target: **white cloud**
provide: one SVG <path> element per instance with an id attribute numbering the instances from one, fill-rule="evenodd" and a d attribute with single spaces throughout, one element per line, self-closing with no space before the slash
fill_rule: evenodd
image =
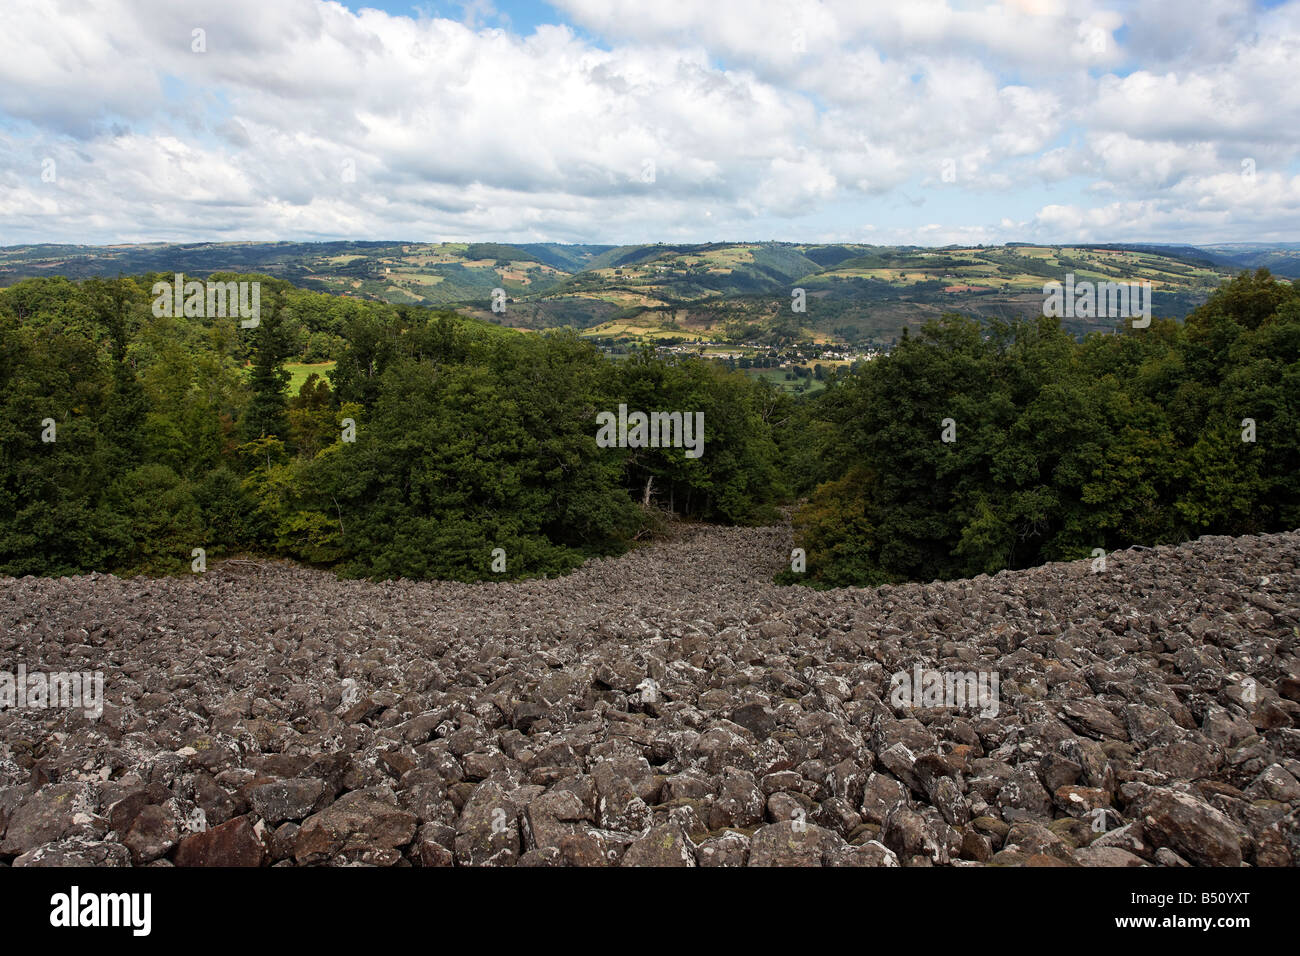
<path id="1" fill-rule="evenodd" d="M 846 203 L 890 221 L 862 223 L 860 238 L 1113 239 L 1233 240 L 1269 236 L 1294 239 L 1296 165 L 1300 158 L 1300 91 L 1291 79 L 1300 53 L 1300 2 L 1261 13 L 1243 0 L 1210 0 L 1209 15 L 1189 16 L 1179 3 L 1150 0 L 1113 9 L 1097 0 L 868 4 L 853 0 L 564 0 L 556 5 L 595 42 L 565 25 L 543 26 L 526 37 L 509 32 L 491 3 L 468 4 L 463 20 L 400 17 L 313 0 L 245 0 L 179 5 L 159 0 L 8 0 L 0 50 L 0 242 L 245 238 L 473 238 L 631 241 L 678 237 L 741 238 L 751 222 L 839 236 Z M 1054 192 L 1036 211 L 1016 205 L 1030 185 Z M 1241 195 L 1241 161 L 1249 158 L 1260 173 Z M 935 195 L 952 222 L 934 223 L 908 216 L 934 216 Z M 55 181 L 41 180 L 46 158 L 56 162 Z M 207 52 L 193 51 L 195 30 L 202 30 Z"/>
<path id="2" fill-rule="evenodd" d="M 1287 177 L 1277 174 L 1247 176 L 1237 172 L 1187 179 L 1161 198 L 1118 201 L 1095 207 L 1051 204 L 1040 210 L 1030 228 L 1034 235 L 1052 236 L 1069 235 L 1083 241 L 1136 241 L 1203 242 L 1207 237 L 1237 229 L 1259 241 L 1294 241 L 1293 223 L 1300 220 L 1300 176 Z"/>

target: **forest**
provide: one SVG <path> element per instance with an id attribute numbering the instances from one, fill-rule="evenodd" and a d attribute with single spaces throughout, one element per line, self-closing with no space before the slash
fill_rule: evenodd
<path id="1" fill-rule="evenodd" d="M 1120 548 L 1182 542 L 1206 534 L 1249 534 L 1300 527 L 1300 292 L 1261 269 L 1226 282 L 1182 323 L 1167 319 L 1074 339 L 1052 318 L 1003 324 L 948 315 L 850 375 L 833 377 L 826 391 L 797 406 L 783 447 L 806 466 L 790 471 L 793 493 L 809 499 L 794 517 L 797 542 L 806 550 L 807 572 L 784 574 L 781 580 L 831 586 L 958 578 L 1086 557 Z"/>
<path id="2" fill-rule="evenodd" d="M 286 558 L 358 577 L 469 580 L 565 573 L 592 556 L 614 554 L 661 532 L 666 518 L 744 524 L 773 523 L 782 504 L 794 504 L 795 543 L 806 552 L 806 570 L 785 572 L 778 580 L 824 587 L 973 576 L 1125 547 L 1300 527 L 1300 292 L 1259 269 L 1226 283 L 1182 323 L 1167 318 L 1075 339 L 1056 319 L 1001 321 L 946 315 L 875 360 L 827 372 L 825 391 L 793 397 L 762 380 L 696 358 L 660 357 L 647 348 L 614 362 L 568 329 L 524 333 L 435 308 L 387 304 L 305 290 L 266 275 L 215 273 L 212 280 L 261 282 L 261 321 L 251 330 L 233 319 L 153 315 L 149 288 L 166 273 L 111 279 L 31 278 L 0 290 L 0 574 L 189 573 L 195 559 L 244 554 Z M 682 447 L 606 448 L 596 442 L 598 416 L 620 407 L 705 415 L 708 451 L 697 459 Z M 338 365 L 290 390 L 286 360 L 327 355 Z"/>
<path id="3" fill-rule="evenodd" d="M 214 274 L 214 281 L 260 281 L 262 314 L 256 328 L 244 329 L 236 319 L 154 316 L 149 289 L 162 275 L 112 279 L 30 278 L 0 292 L 0 574 L 189 572 L 198 548 L 203 559 L 236 554 L 279 556 L 363 577 L 470 580 L 561 573 L 596 555 L 616 553 L 662 524 L 663 508 L 641 508 L 645 488 L 686 519 L 731 522 L 769 522 L 785 492 L 773 434 L 775 417 L 787 400 L 766 384 L 698 360 L 666 362 L 645 351 L 615 364 L 569 330 L 527 334 L 432 309 L 389 305 L 300 290 L 269 276 Z M 638 408 L 702 412 L 708 421 L 709 454 L 696 459 L 683 448 L 598 448 L 596 416 L 622 403 Z M 314 339 L 328 343 L 338 363 L 325 379 L 313 374 L 291 395 L 284 363 Z"/>

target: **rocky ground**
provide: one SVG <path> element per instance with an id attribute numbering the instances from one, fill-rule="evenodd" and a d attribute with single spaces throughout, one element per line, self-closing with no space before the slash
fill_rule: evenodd
<path id="1" fill-rule="evenodd" d="M 1300 862 L 1300 532 L 1113 553 L 1097 574 L 1088 560 L 957 582 L 821 592 L 769 583 L 790 552 L 787 529 L 702 529 L 554 580 L 481 585 L 339 582 L 326 573 L 269 564 L 215 563 L 206 574 L 174 579 L 0 579 L 0 670 L 103 671 L 107 703 L 99 720 L 62 710 L 0 711 L 0 864 L 29 865 L 869 865 L 1290 866 Z M 895 704 L 890 675 L 923 669 L 999 675 L 998 712 Z"/>

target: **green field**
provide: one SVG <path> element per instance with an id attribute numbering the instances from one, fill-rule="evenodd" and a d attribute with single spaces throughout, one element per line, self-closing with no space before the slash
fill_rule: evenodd
<path id="1" fill-rule="evenodd" d="M 290 394 L 296 396 L 302 386 L 313 372 L 317 373 L 322 379 L 326 378 L 326 373 L 334 368 L 337 363 L 333 361 L 318 363 L 286 363 L 285 368 L 290 374 Z"/>
<path id="2" fill-rule="evenodd" d="M 812 395 L 825 389 L 825 382 L 802 378 L 794 380 L 787 380 L 785 376 L 788 370 L 784 369 L 745 369 L 746 373 L 766 380 L 790 392 L 794 392 L 797 386 L 801 384 L 807 384 L 807 389 L 802 394 Z"/>

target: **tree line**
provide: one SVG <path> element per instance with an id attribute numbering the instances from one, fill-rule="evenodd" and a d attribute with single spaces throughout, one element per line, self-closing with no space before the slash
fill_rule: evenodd
<path id="1" fill-rule="evenodd" d="M 791 472 L 794 491 L 809 498 L 794 518 L 797 542 L 806 551 L 807 571 L 780 577 L 826 587 L 963 577 L 1094 555 L 1095 550 L 1179 542 L 1205 534 L 1245 534 L 1300 528 L 1300 291 L 1260 270 L 1226 283 L 1185 319 L 1073 338 L 1054 320 L 979 323 L 952 314 L 925 326 L 918 336 L 904 335 L 893 352 L 832 379 L 826 392 L 797 406 L 787 443 L 806 468 Z"/>
<path id="2" fill-rule="evenodd" d="M 307 292 L 268 276 L 212 276 L 263 283 L 261 322 L 250 330 L 231 319 L 154 316 L 150 307 L 153 275 L 107 280 L 28 279 L 0 291 L 0 575 L 188 571 L 195 547 L 212 557 L 242 553 L 285 557 L 358 577 L 472 580 L 561 573 L 596 555 L 615 554 L 656 531 L 665 512 L 700 521 L 752 524 L 775 521 L 777 504 L 797 500 L 795 543 L 806 552 L 806 570 L 783 572 L 781 582 L 836 586 L 971 576 L 1126 547 L 1300 527 L 1300 292 L 1261 270 L 1226 283 L 1182 323 L 1168 319 L 1075 340 L 1055 319 L 979 322 L 951 314 L 903 337 L 889 355 L 825 375 L 827 389 L 814 397 L 794 397 L 760 379 L 694 357 L 659 357 L 647 348 L 615 362 L 568 330 L 526 333 L 440 311 Z M 695 459 L 683 447 L 598 448 L 596 415 L 622 405 L 634 410 L 704 412 L 705 452 Z M 286 365 L 316 333 L 329 335 L 336 367 L 290 393 Z"/>
<path id="3" fill-rule="evenodd" d="M 784 399 L 766 384 L 695 359 L 665 360 L 645 351 L 613 363 L 571 332 L 523 333 L 437 310 L 381 304 L 304 291 L 268 276 L 212 276 L 262 282 L 261 320 L 250 330 L 227 318 L 155 317 L 150 307 L 153 276 L 107 280 L 28 279 L 0 291 L 0 574 L 187 572 L 196 547 L 208 557 L 239 553 L 282 556 L 361 577 L 475 579 L 561 573 L 594 555 L 617 553 L 654 526 L 664 508 L 691 519 L 737 523 L 771 521 L 785 490 L 775 434 Z M 595 415 L 621 404 L 645 410 L 704 411 L 707 451 L 696 460 L 679 448 L 598 448 Z M 337 366 L 324 377 L 314 374 L 292 395 L 285 360 L 302 357 L 303 335 L 334 335 Z M 643 508 L 647 487 L 657 508 Z"/>

